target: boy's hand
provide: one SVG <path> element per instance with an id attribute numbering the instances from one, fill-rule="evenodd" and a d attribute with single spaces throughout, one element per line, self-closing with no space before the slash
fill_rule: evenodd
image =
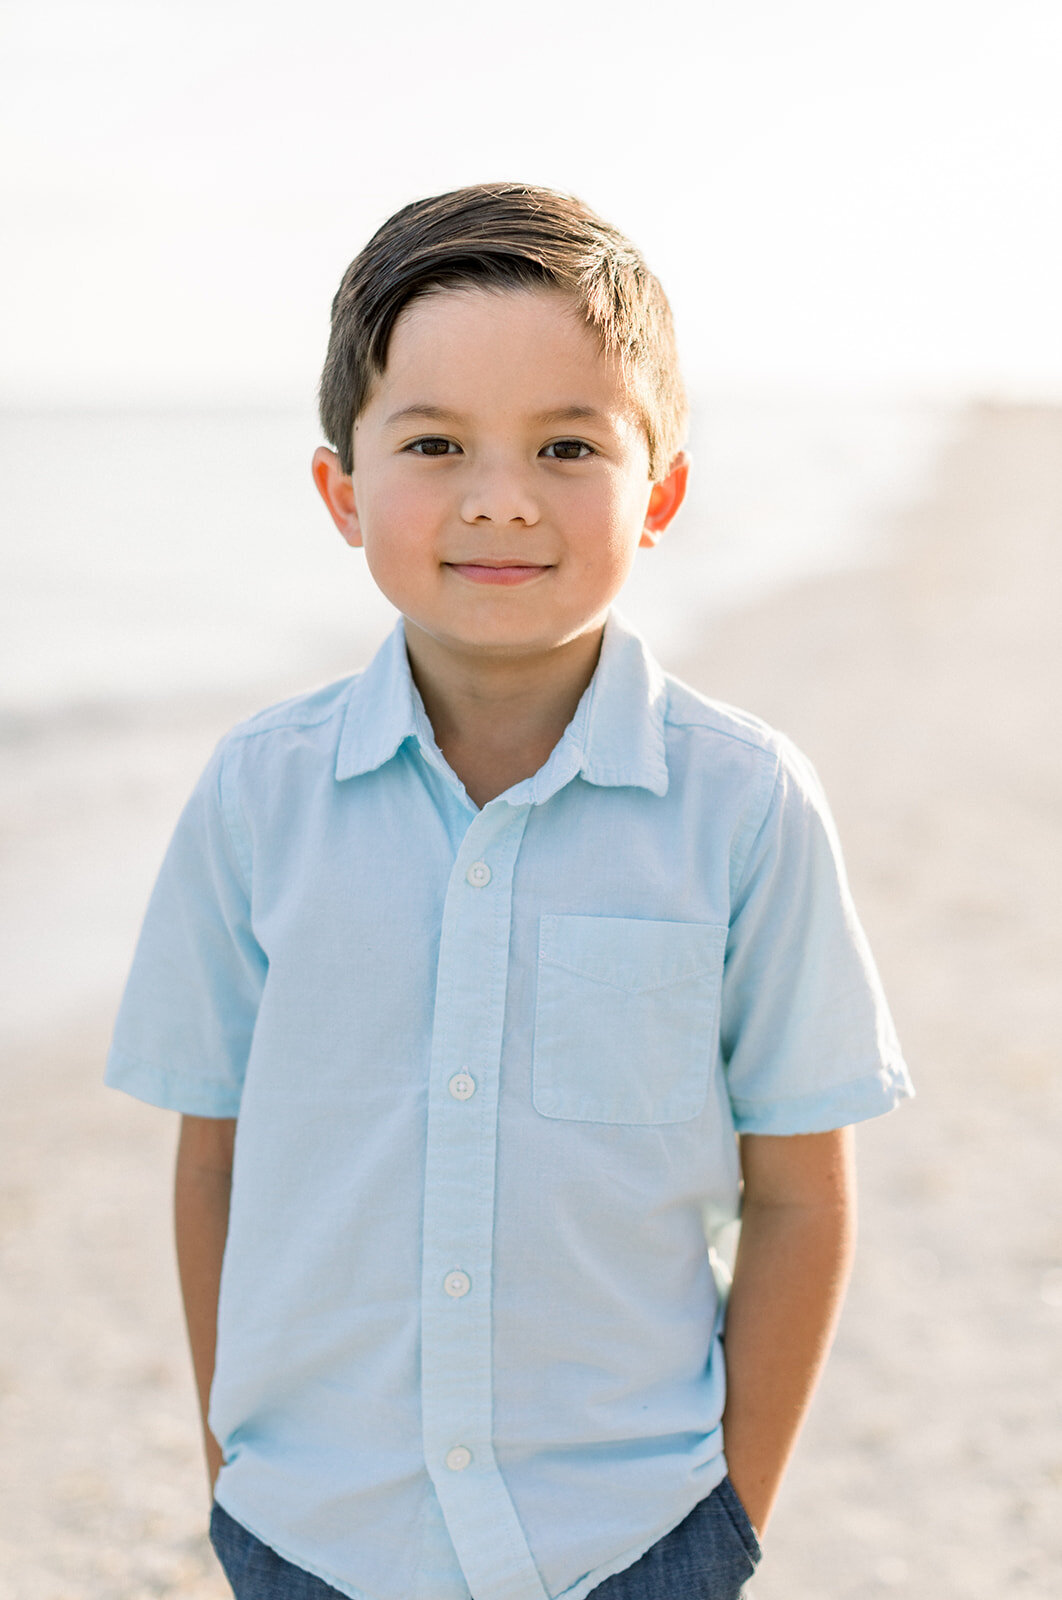
<path id="1" fill-rule="evenodd" d="M 835 1330 L 850 1269 L 855 1237 L 855 1185 L 854 1148 L 851 1128 L 818 1134 L 790 1136 L 744 1135 L 740 1139 L 744 1192 L 741 1235 L 727 1314 L 725 1338 L 727 1398 L 723 1421 L 725 1454 L 732 1483 L 758 1533 L 763 1532 Z"/>

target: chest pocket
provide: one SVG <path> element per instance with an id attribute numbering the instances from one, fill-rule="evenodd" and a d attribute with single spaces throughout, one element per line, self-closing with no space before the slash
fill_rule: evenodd
<path id="1" fill-rule="evenodd" d="M 549 914 L 541 918 L 533 1062 L 533 1103 L 540 1114 L 561 1119 L 630 1124 L 655 1124 L 684 1121 L 696 1116 L 705 1103 L 715 1051 L 727 930 L 725 926 L 634 919 Z"/>

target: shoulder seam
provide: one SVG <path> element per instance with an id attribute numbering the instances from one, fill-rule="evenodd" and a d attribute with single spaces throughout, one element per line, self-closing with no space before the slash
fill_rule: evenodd
<path id="1" fill-rule="evenodd" d="M 356 672 L 262 708 L 233 725 L 222 738 L 222 744 L 237 743 L 259 735 L 299 728 L 314 728 L 326 724 L 335 717 L 343 717 L 353 687 L 365 673 Z M 312 704 L 327 698 L 324 708 Z"/>
<path id="2" fill-rule="evenodd" d="M 271 721 L 269 710 L 260 712 L 248 722 L 231 729 L 227 737 L 227 742 L 235 742 L 270 733 L 286 731 L 293 728 L 311 728 L 321 726 L 338 715 L 342 715 L 345 709 L 345 702 L 337 699 L 337 703 L 321 714 L 302 718 L 292 715 L 284 720 Z"/>
<path id="3" fill-rule="evenodd" d="M 677 729 L 702 729 L 773 757 L 779 735 L 777 730 L 755 714 L 713 699 L 672 675 L 665 674 L 667 697 L 664 718 L 666 726 Z M 685 714 L 675 703 L 680 697 L 692 701 L 700 715 L 694 714 L 693 707 Z"/>
<path id="4" fill-rule="evenodd" d="M 712 721 L 696 721 L 689 719 L 677 719 L 665 717 L 666 725 L 670 727 L 703 731 L 735 742 L 771 760 L 777 759 L 777 751 L 773 748 L 775 735 L 773 730 L 765 731 L 763 739 L 759 741 L 736 730 L 720 726 Z"/>

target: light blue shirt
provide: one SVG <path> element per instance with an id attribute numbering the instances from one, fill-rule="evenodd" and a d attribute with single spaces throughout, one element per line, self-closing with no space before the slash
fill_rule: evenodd
<path id="1" fill-rule="evenodd" d="M 596 672 L 565 734 L 542 769 L 478 811 L 440 753 L 408 668 L 401 623 L 365 673 L 262 713 L 223 739 L 180 820 L 148 910 L 109 1056 L 107 1081 L 161 1107 L 239 1120 L 210 1421 L 226 1457 L 216 1493 L 225 1510 L 284 1556 L 357 1600 L 578 1600 L 675 1526 L 723 1478 L 721 1302 L 709 1246 L 740 1212 L 736 1130 L 781 1134 L 826 1130 L 885 1112 L 911 1091 L 875 971 L 849 896 L 832 824 L 814 774 L 796 749 L 757 720 L 707 700 L 665 674 L 613 614 Z"/>

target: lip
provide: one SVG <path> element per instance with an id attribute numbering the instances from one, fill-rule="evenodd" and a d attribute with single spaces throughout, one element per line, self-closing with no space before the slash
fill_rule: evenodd
<path id="1" fill-rule="evenodd" d="M 506 586 L 516 586 L 533 580 L 550 569 L 549 564 L 539 564 L 507 560 L 503 558 L 469 562 L 449 562 L 444 564 L 459 576 L 473 583 Z"/>

